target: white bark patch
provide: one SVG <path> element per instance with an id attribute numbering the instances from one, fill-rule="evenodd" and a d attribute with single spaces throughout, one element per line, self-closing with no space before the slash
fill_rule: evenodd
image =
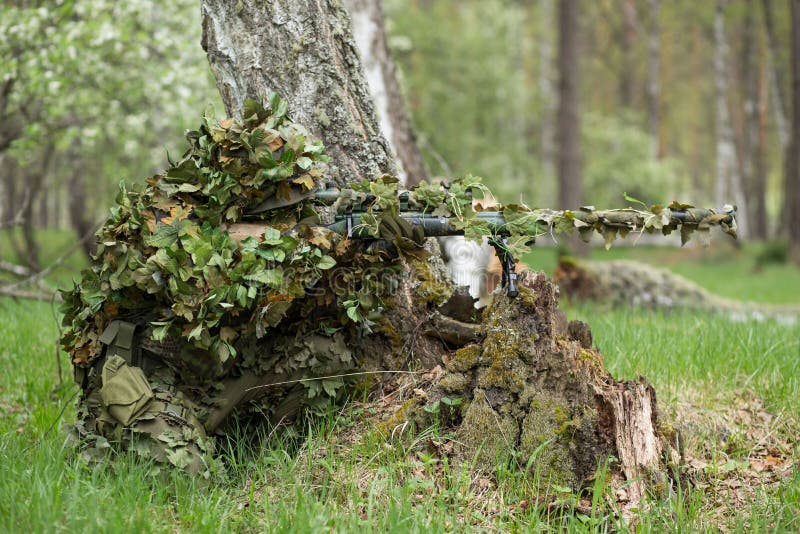
<path id="1" fill-rule="evenodd" d="M 490 245 L 485 241 L 480 245 L 461 236 L 453 236 L 439 239 L 446 265 L 452 276 L 455 285 L 468 287 L 470 296 L 476 299 L 475 308 L 481 308 L 491 303 L 492 297 L 488 290 L 489 264 L 492 257 L 492 250 Z"/>

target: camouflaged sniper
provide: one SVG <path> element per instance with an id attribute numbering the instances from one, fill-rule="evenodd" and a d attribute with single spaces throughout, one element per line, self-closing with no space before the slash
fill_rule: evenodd
<path id="1" fill-rule="evenodd" d="M 62 292 L 64 332 L 60 342 L 73 361 L 76 380 L 82 389 L 74 432 L 87 456 L 102 455 L 111 448 L 126 450 L 197 473 L 207 472 L 212 460 L 213 435 L 224 432 L 231 416 L 277 422 L 290 420 L 303 410 L 314 410 L 341 396 L 349 383 L 341 375 L 359 368 L 353 350 L 371 334 L 397 280 L 374 272 L 403 276 L 398 267 L 397 254 L 421 254 L 426 224 L 405 221 L 409 208 L 422 217 L 446 217 L 453 231 L 474 239 L 504 239 L 503 250 L 515 255 L 525 251 L 532 237 L 544 232 L 597 231 L 609 238 L 632 231 L 705 231 L 714 224 L 734 233 L 735 221 L 728 214 L 709 212 L 690 221 L 673 218 L 667 208 L 655 206 L 649 211 L 624 210 L 611 212 L 534 210 L 513 204 L 499 208 L 504 222 L 501 235 L 473 202 L 471 191 L 488 192 L 479 179 L 470 176 L 447 185 L 425 183 L 400 196 L 396 179 L 386 177 L 360 182 L 338 193 L 332 203 L 316 197 L 322 188 L 326 158 L 322 144 L 286 116 L 287 103 L 273 94 L 267 106 L 248 99 L 242 120 L 204 118 L 199 130 L 187 132 L 189 147 L 180 160 L 132 191 L 121 186 L 116 205 L 98 235 L 97 256 L 73 289 Z M 237 233 L 245 222 L 259 231 L 243 237 Z M 340 221 L 352 220 L 350 231 L 340 232 Z M 393 247 L 378 246 L 382 239 L 392 241 Z"/>

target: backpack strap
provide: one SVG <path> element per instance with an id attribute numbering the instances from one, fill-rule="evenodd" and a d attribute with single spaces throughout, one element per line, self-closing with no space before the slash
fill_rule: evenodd
<path id="1" fill-rule="evenodd" d="M 136 324 L 120 320 L 114 320 L 105 329 L 99 339 L 104 344 L 107 346 L 106 353 L 106 358 L 115 355 L 119 356 L 129 365 L 138 366 L 139 362 L 138 351 L 134 348 Z"/>

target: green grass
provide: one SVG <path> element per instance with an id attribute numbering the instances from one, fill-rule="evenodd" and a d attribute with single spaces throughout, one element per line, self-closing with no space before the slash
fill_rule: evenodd
<path id="1" fill-rule="evenodd" d="M 63 383 L 59 383 L 55 346 L 58 331 L 49 303 L 0 301 L 0 532 L 166 532 L 292 531 L 436 532 L 467 530 L 591 532 L 628 529 L 603 502 L 607 489 L 601 482 L 582 497 L 596 506 L 590 515 L 570 505 L 577 499 L 554 488 L 544 488 L 566 505 L 554 511 L 535 505 L 536 492 L 542 490 L 535 477 L 508 468 L 484 475 L 440 458 L 431 449 L 442 439 L 434 428 L 412 438 L 389 439 L 363 421 L 374 420 L 372 405 L 357 401 L 314 422 L 298 437 L 268 432 L 221 447 L 225 469 L 202 481 L 122 455 L 113 464 L 87 465 L 71 452 L 59 423 L 48 433 L 63 408 L 66 423 L 74 419 L 71 397 L 75 393 L 65 355 L 61 355 Z M 745 466 L 760 440 L 787 449 L 789 458 L 798 458 L 797 436 L 800 407 L 800 326 L 763 322 L 739 323 L 697 312 L 655 312 L 607 309 L 599 305 L 568 306 L 568 315 L 588 322 L 614 376 L 633 379 L 642 374 L 655 386 L 664 422 L 686 417 L 695 424 L 688 437 L 689 447 L 704 451 L 711 465 L 706 469 L 707 487 L 684 486 L 668 498 L 654 499 L 637 518 L 640 531 L 734 530 L 739 532 L 800 530 L 800 476 L 796 472 L 774 483 L 754 486 Z M 701 257 L 681 266 L 701 280 L 705 273 L 721 287 L 758 284 L 764 302 L 782 302 L 799 275 L 786 267 L 790 283 L 774 275 L 763 281 L 737 280 L 747 269 L 735 263 L 706 263 Z M 742 411 L 771 413 L 772 420 L 758 428 L 744 425 Z M 748 483 L 748 493 L 739 501 L 724 492 L 737 476 Z M 740 263 L 752 265 L 753 251 L 744 250 Z"/>

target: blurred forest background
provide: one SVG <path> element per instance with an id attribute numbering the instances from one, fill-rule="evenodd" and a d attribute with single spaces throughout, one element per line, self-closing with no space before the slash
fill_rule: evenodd
<path id="1" fill-rule="evenodd" d="M 531 205 L 573 208 L 579 203 L 610 207 L 625 205 L 623 191 L 649 204 L 676 199 L 706 205 L 739 204 L 743 234 L 750 239 L 786 238 L 796 196 L 789 181 L 792 131 L 791 0 L 599 0 L 595 1 L 521 0 L 385 0 L 386 34 L 418 143 L 430 176 L 480 174 L 505 202 L 522 200 Z M 168 153 L 177 157 L 183 150 L 182 131 L 198 124 L 202 113 L 224 114 L 201 42 L 200 4 L 194 0 L 156 1 L 73 0 L 45 1 L 4 1 L 0 13 L 0 228 L 8 230 L 7 246 L 32 269 L 39 269 L 38 229 L 73 229 L 79 244 L 90 250 L 92 229 L 107 215 L 120 179 L 133 184 L 165 167 Z"/>

